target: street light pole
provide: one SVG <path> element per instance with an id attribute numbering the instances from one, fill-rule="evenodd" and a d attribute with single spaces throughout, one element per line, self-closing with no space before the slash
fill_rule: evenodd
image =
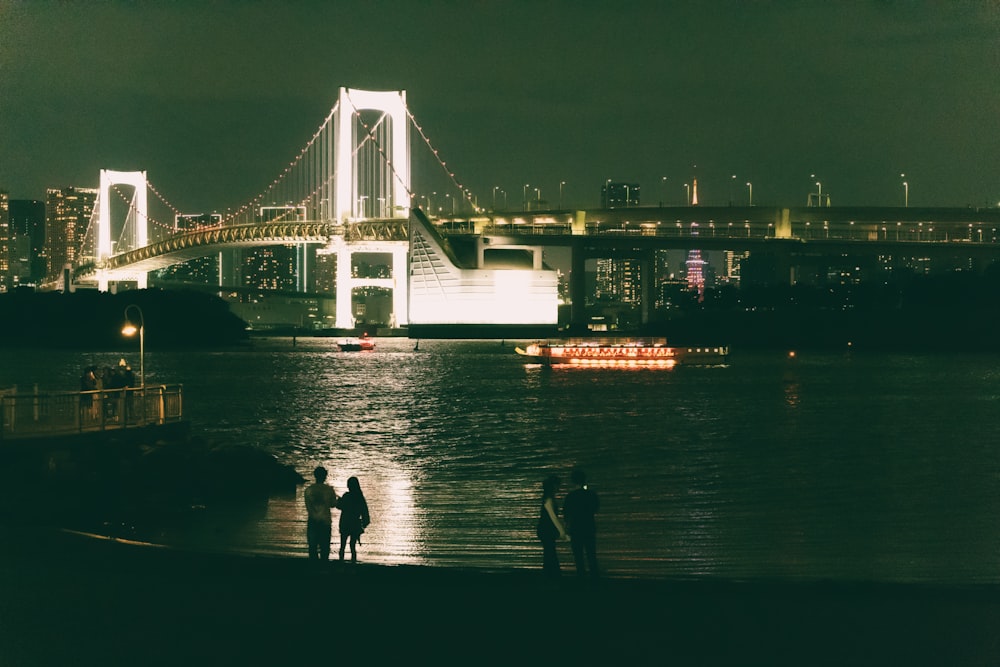
<path id="1" fill-rule="evenodd" d="M 142 310 L 137 304 L 130 304 L 125 307 L 124 314 L 126 323 L 122 330 L 123 334 L 129 336 L 133 335 L 138 331 L 140 346 L 140 386 L 144 388 L 145 384 L 144 375 L 144 318 Z M 133 309 L 138 313 L 138 327 L 133 323 L 129 317 L 129 311 Z"/>
<path id="2" fill-rule="evenodd" d="M 904 207 L 908 207 L 908 182 L 904 180 L 902 183 L 904 190 Z M 905 173 L 901 173 L 900 176 L 901 178 L 905 178 Z"/>
<path id="3" fill-rule="evenodd" d="M 686 190 L 686 204 L 690 206 L 690 184 L 686 183 L 685 182 L 684 186 Z"/>
<path id="4" fill-rule="evenodd" d="M 746 184 L 748 188 L 749 192 L 749 206 L 752 207 L 753 205 L 752 197 L 753 193 L 752 188 L 752 182 L 747 182 Z"/>
<path id="5" fill-rule="evenodd" d="M 563 189 L 566 183 L 565 181 L 561 181 L 559 187 L 559 209 L 562 210 L 563 206 Z"/>

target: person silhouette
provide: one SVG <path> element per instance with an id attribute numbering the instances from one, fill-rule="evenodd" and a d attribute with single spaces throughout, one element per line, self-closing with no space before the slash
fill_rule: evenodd
<path id="1" fill-rule="evenodd" d="M 588 488 L 585 471 L 576 468 L 571 474 L 571 479 L 576 488 L 566 495 L 563 511 L 571 541 L 571 546 L 578 576 L 585 576 L 589 570 L 590 577 L 596 577 L 598 573 L 596 553 L 596 524 L 595 515 L 599 510 L 599 499 L 596 493 Z"/>
<path id="2" fill-rule="evenodd" d="M 338 498 L 334 488 L 324 483 L 328 475 L 326 468 L 320 466 L 314 469 L 315 482 L 305 489 L 304 498 L 308 514 L 307 523 L 307 540 L 310 560 L 328 561 L 331 545 L 332 522 L 331 509 L 337 506 Z"/>
<path id="3" fill-rule="evenodd" d="M 340 540 L 339 559 L 344 561 L 345 549 L 349 539 L 352 563 L 357 561 L 356 544 L 360 543 L 361 535 L 370 523 L 370 518 L 368 506 L 357 477 L 353 476 L 347 480 L 348 491 L 340 499 L 337 506 L 341 511 L 339 523 Z"/>
<path id="4" fill-rule="evenodd" d="M 558 507 L 555 496 L 559 486 L 559 477 L 550 474 L 542 483 L 542 500 L 539 518 L 536 531 L 537 537 L 541 541 L 543 550 L 543 574 L 548 577 L 553 578 L 560 576 L 560 566 L 556 549 L 556 539 L 567 539 L 567 533 L 558 515 Z"/>
<path id="5" fill-rule="evenodd" d="M 99 396 L 97 393 L 100 384 L 96 373 L 98 368 L 92 365 L 85 368 L 80 380 L 80 387 L 81 391 L 80 404 L 89 414 L 89 418 L 93 420 L 97 418 L 99 414 Z"/>

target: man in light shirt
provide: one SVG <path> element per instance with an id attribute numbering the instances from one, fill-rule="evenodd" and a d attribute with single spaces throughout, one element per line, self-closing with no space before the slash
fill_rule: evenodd
<path id="1" fill-rule="evenodd" d="M 324 561 L 328 561 L 330 550 L 332 522 L 331 509 L 337 505 L 338 496 L 333 488 L 325 483 L 328 474 L 325 468 L 319 466 L 314 471 L 315 482 L 306 488 L 304 494 L 305 502 L 308 514 L 307 525 L 307 537 L 309 553 L 309 558 Z"/>

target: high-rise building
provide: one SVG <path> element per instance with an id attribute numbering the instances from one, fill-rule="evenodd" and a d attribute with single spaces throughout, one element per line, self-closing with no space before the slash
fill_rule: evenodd
<path id="1" fill-rule="evenodd" d="M 636 207 L 640 205 L 640 184 L 633 184 L 608 181 L 602 188 L 601 198 L 602 208 L 619 208 Z"/>
<path id="2" fill-rule="evenodd" d="M 310 290 L 309 271 L 313 263 L 309 259 L 316 251 L 306 244 L 290 244 L 266 246 L 243 251 L 240 266 L 240 274 L 241 286 L 267 290 L 294 291 L 304 292 Z M 275 221 L 287 222 L 304 220 L 306 216 L 305 206 L 269 206 L 258 209 L 258 221 L 264 223 Z"/>
<path id="3" fill-rule="evenodd" d="M 13 251 L 13 243 L 9 212 L 10 197 L 6 192 L 0 191 L 0 291 L 5 291 L 13 285 L 12 259 Z"/>
<path id="4" fill-rule="evenodd" d="M 320 294 L 335 294 L 336 290 L 336 268 L 337 256 L 335 252 L 328 252 L 321 249 L 315 254 L 315 266 L 312 277 L 313 287 L 313 291 Z"/>
<path id="5" fill-rule="evenodd" d="M 729 283 L 739 285 L 741 277 L 741 262 L 750 256 L 748 251 L 737 252 L 735 251 L 727 250 L 723 252 L 725 267 L 725 281 Z"/>
<path id="6" fill-rule="evenodd" d="M 618 285 L 614 279 L 615 269 L 614 260 L 610 258 L 597 258 L 595 261 L 595 280 L 593 294 L 593 301 L 597 303 L 613 301 L 617 300 L 618 294 Z"/>
<path id="7" fill-rule="evenodd" d="M 640 266 L 640 260 L 633 258 L 597 258 L 596 263 L 594 302 L 610 302 L 636 305 L 641 303 L 642 296 Z"/>
<path id="8" fill-rule="evenodd" d="M 10 271 L 15 285 L 34 284 L 44 280 L 46 273 L 44 250 L 45 236 L 45 203 L 39 200 L 25 200 L 11 199 L 9 213 L 11 246 L 10 263 Z"/>
<path id="9" fill-rule="evenodd" d="M 81 247 L 91 219 L 98 193 L 96 188 L 67 187 L 62 189 L 48 189 L 46 194 L 45 211 L 45 238 L 44 253 L 46 264 L 46 277 L 50 280 L 59 278 L 65 265 L 74 265 L 81 261 Z"/>
<path id="10" fill-rule="evenodd" d="M 653 260 L 653 290 L 655 297 L 654 310 L 663 310 L 667 305 L 662 287 L 665 284 L 671 279 L 669 267 L 669 250 L 655 250 Z"/>

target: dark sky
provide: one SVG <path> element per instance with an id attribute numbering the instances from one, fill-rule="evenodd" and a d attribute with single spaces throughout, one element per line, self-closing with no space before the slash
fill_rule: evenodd
<path id="1" fill-rule="evenodd" d="M 170 200 L 186 211 L 239 206 L 263 190 L 306 143 L 334 104 L 339 87 L 406 90 L 409 109 L 459 178 L 486 204 L 495 185 L 519 202 L 525 182 L 554 204 L 564 180 L 566 205 L 595 207 L 606 178 L 641 183 L 644 203 L 683 203 L 685 182 L 697 175 L 702 204 L 745 203 L 750 180 L 755 204 L 802 205 L 818 179 L 835 205 L 902 205 L 904 172 L 912 205 L 994 205 L 1000 201 L 1000 4 L 997 0 L 669 1 L 606 2 L 389 0 L 365 2 L 224 0 L 156 2 L 61 2 L 0 0 L 0 187 L 16 198 L 42 198 L 46 187 L 97 186 L 99 169 L 148 170 L 150 181 Z"/>

